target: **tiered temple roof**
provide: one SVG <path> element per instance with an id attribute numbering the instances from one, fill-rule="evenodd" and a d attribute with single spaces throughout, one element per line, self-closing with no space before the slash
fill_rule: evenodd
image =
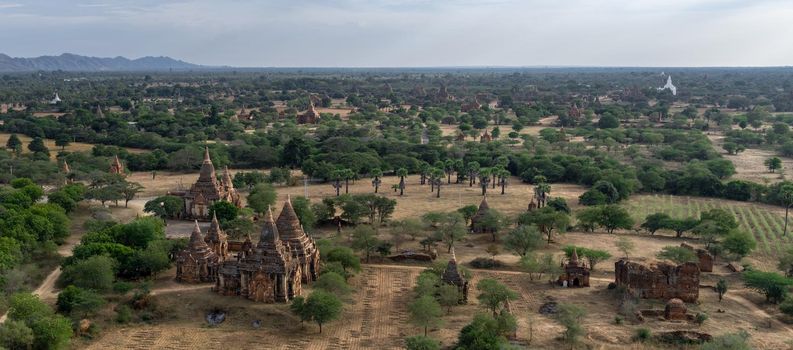
<path id="1" fill-rule="evenodd" d="M 176 259 L 177 265 L 177 273 L 176 277 L 177 281 L 190 282 L 188 283 L 206 282 L 215 280 L 218 258 L 206 243 L 200 229 L 197 221 L 196 221 L 187 247 L 179 253 Z"/>
<path id="2" fill-rule="evenodd" d="M 117 155 L 116 155 L 111 163 L 109 171 L 112 174 L 124 175 L 124 169 L 123 165 Z"/>
<path id="3" fill-rule="evenodd" d="M 228 237 L 226 233 L 220 228 L 219 222 L 215 213 L 213 213 L 213 217 L 211 222 L 210 227 L 204 239 L 207 244 L 221 260 L 226 260 L 228 253 Z"/>
<path id="4" fill-rule="evenodd" d="M 309 104 L 309 108 L 304 114 L 298 115 L 297 120 L 297 124 L 314 124 L 318 122 L 320 118 L 320 114 L 316 110 L 312 100 Z"/>
<path id="5" fill-rule="evenodd" d="M 314 240 L 307 235 L 304 231 L 295 212 L 291 202 L 291 197 L 288 196 L 283 208 L 276 221 L 276 225 L 281 238 L 285 242 L 291 247 L 292 255 L 300 260 L 304 268 L 304 278 L 316 280 L 318 272 L 319 254 Z"/>
<path id="6" fill-rule="evenodd" d="M 452 257 L 449 261 L 446 269 L 442 275 L 442 282 L 456 286 L 457 286 L 460 293 L 459 298 L 459 302 L 463 303 L 467 302 L 468 286 L 468 282 L 462 274 L 460 273 L 457 265 L 456 256 L 454 253 L 454 249 L 452 247 Z"/>

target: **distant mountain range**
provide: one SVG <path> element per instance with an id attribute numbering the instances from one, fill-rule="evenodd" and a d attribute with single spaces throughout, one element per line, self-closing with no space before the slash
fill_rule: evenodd
<path id="1" fill-rule="evenodd" d="M 43 56 L 31 58 L 16 58 L 0 53 L 0 72 L 52 71 L 60 70 L 65 71 L 97 72 L 102 71 L 148 71 L 181 70 L 200 69 L 209 67 L 198 65 L 167 57 L 153 57 L 149 56 L 136 59 L 129 59 L 124 57 L 106 58 L 84 56 L 67 53 L 56 56 Z"/>

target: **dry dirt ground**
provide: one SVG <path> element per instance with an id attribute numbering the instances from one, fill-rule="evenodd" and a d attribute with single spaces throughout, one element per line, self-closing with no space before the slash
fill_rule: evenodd
<path id="1" fill-rule="evenodd" d="M 753 148 L 748 148 L 737 155 L 727 155 L 722 146 L 724 142 L 724 136 L 717 133 L 713 133 L 708 135 L 715 149 L 723 153 L 725 158 L 733 162 L 737 173 L 731 177 L 734 179 L 738 179 L 751 181 L 763 184 L 774 183 L 784 180 L 789 171 L 793 170 L 793 159 L 780 156 L 776 151 Z M 763 162 L 771 157 L 779 157 L 782 161 L 782 169 L 778 170 L 774 173 L 769 172 Z"/>
<path id="2" fill-rule="evenodd" d="M 116 325 L 112 321 L 114 314 L 110 309 L 98 321 L 105 327 L 98 339 L 91 341 L 78 340 L 74 347 L 93 349 L 222 349 L 245 348 L 289 349 L 401 349 L 404 337 L 421 334 L 421 330 L 409 324 L 407 307 L 412 297 L 411 291 L 418 275 L 426 266 L 420 264 L 406 265 L 367 264 L 361 273 L 350 281 L 355 293 L 349 299 L 341 320 L 324 325 L 322 335 L 315 324 L 302 325 L 289 313 L 288 305 L 255 304 L 243 299 L 219 296 L 211 292 L 209 285 L 183 285 L 173 282 L 174 269 L 161 274 L 152 287 L 153 297 L 164 317 L 153 324 Z M 494 257 L 508 265 L 500 271 L 474 270 L 468 305 L 453 308 L 441 328 L 431 330 L 430 335 L 448 346 L 453 344 L 460 330 L 478 312 L 487 312 L 476 301 L 476 283 L 483 278 L 495 278 L 519 293 L 521 297 L 510 305 L 519 325 L 516 342 L 534 348 L 550 349 L 564 346 L 557 338 L 563 329 L 554 321 L 538 313 L 539 307 L 549 300 L 576 304 L 585 308 L 588 313 L 583 322 L 586 332 L 585 343 L 595 349 L 641 349 L 646 347 L 630 340 L 638 327 L 648 327 L 654 332 L 692 329 L 717 335 L 742 329 L 751 332 L 753 348 L 761 349 L 789 349 L 787 342 L 793 338 L 791 327 L 776 321 L 779 311 L 763 302 L 762 296 L 743 288 L 738 276 L 727 271 L 722 261 L 717 262 L 714 274 L 704 274 L 701 284 L 699 304 L 688 304 L 690 313 L 705 312 L 711 317 L 704 325 L 647 320 L 644 324 L 614 324 L 619 306 L 617 297 L 605 288 L 613 278 L 614 263 L 622 254 L 614 247 L 617 234 L 571 232 L 558 237 L 541 252 L 553 252 L 561 259 L 560 247 L 572 244 L 610 251 L 613 257 L 599 264 L 592 274 L 592 288 L 566 289 L 550 286 L 546 277 L 533 281 L 516 267 L 518 257 L 503 251 Z M 394 218 L 418 217 L 429 210 L 446 211 L 481 202 L 481 189 L 463 184 L 442 186 L 440 199 L 419 183 L 419 176 L 408 176 L 405 196 L 400 196 L 389 187 L 399 181 L 396 177 L 385 177 L 379 193 L 399 201 Z M 130 203 L 130 208 L 117 210 L 129 217 L 138 212 L 147 199 L 175 188 L 179 181 L 188 186 L 197 175 L 160 173 L 154 181 L 149 173 L 135 173 L 130 178 L 148 187 L 143 197 Z M 532 188 L 513 177 L 504 196 L 499 189 L 488 189 L 490 206 L 512 217 L 525 210 Z M 665 245 L 678 245 L 684 241 L 697 245 L 698 241 L 665 236 L 629 235 L 637 247 L 631 258 L 650 260 Z M 456 245 L 456 258 L 465 265 L 476 257 L 489 256 L 484 250 L 491 243 L 489 235 L 468 236 Z M 313 184 L 306 187 L 278 187 L 276 215 L 287 195 L 307 195 L 313 202 L 335 194 L 331 184 Z M 553 184 L 551 195 L 565 197 L 575 210 L 577 198 L 585 189 L 577 185 Z M 205 313 L 217 307 L 227 311 L 227 321 L 216 327 L 211 327 L 204 321 Z M 712 288 L 719 278 L 725 278 L 731 287 L 721 304 Z M 192 222 L 169 223 L 169 236 L 190 234 Z M 369 179 L 363 179 L 350 184 L 350 193 L 369 193 L 373 190 Z M 663 308 L 662 302 L 644 300 L 639 308 Z M 450 254 L 439 246 L 439 261 L 449 260 Z M 334 234 L 333 230 L 321 229 L 313 234 L 326 237 Z M 404 244 L 402 249 L 419 249 L 417 240 Z M 381 230 L 384 239 L 388 237 L 388 228 Z M 261 327 L 257 328 L 251 324 L 261 319 Z"/>
<path id="3" fill-rule="evenodd" d="M 94 145 L 85 143 L 76 142 L 72 142 L 64 149 L 70 152 L 87 151 L 91 151 Z M 44 139 L 44 143 L 50 151 L 51 158 L 55 159 L 61 148 L 55 145 L 55 141 L 51 139 Z M 22 142 L 22 153 L 29 153 L 28 145 L 33 138 L 20 134 L 16 134 Z M 5 146 L 11 134 L 7 133 L 0 133 L 0 145 Z M 132 153 L 141 153 L 146 150 L 130 148 L 125 148 Z"/>

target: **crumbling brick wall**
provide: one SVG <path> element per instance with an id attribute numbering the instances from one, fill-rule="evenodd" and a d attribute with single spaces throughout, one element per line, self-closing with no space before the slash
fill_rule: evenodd
<path id="1" fill-rule="evenodd" d="M 677 266 L 664 262 L 659 262 L 648 265 L 623 259 L 615 262 L 615 284 L 626 287 L 629 292 L 640 298 L 668 300 L 672 298 L 678 298 L 686 302 L 697 302 L 698 296 L 700 270 L 697 263 L 689 262 Z"/>

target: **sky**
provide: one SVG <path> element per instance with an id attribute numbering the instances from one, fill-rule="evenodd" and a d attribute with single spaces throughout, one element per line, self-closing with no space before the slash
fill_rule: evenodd
<path id="1" fill-rule="evenodd" d="M 469 66 L 782 66 L 793 64 L 793 0 L 367 0 L 181 0 L 167 1 L 145 0 L 0 0 L 0 52 L 15 57 L 29 57 L 67 53 L 104 57 L 168 56 L 197 64 L 245 67 L 414 67 Z"/>

